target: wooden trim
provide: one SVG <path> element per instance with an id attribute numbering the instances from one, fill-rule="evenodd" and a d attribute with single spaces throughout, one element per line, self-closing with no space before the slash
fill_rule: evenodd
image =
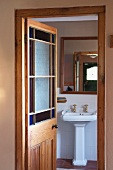
<path id="1" fill-rule="evenodd" d="M 91 36 L 87 37 L 89 36 L 85 37 L 81 36 L 83 37 L 62 37 L 60 38 L 64 41 L 65 40 L 98 40 L 98 37 L 96 36 Z"/>
<path id="2" fill-rule="evenodd" d="M 61 36 L 60 44 L 60 48 L 61 46 L 60 51 L 60 57 L 61 55 L 60 62 L 60 66 L 63 66 L 61 67 L 60 68 L 60 75 L 59 73 L 60 77 L 60 81 L 61 93 L 63 93 L 64 89 L 63 91 L 64 85 L 64 48 L 61 47 L 64 47 L 64 41 L 62 37 Z"/>
<path id="3" fill-rule="evenodd" d="M 37 21 L 31 20 L 29 18 L 28 23 L 29 25 L 34 28 L 34 27 L 38 27 L 37 28 L 42 30 L 46 32 L 48 32 L 48 30 L 52 31 L 50 32 L 54 34 L 56 33 L 56 28 L 48 26 L 48 25 L 41 23 Z"/>
<path id="4" fill-rule="evenodd" d="M 24 83 L 23 80 L 24 73 L 23 62 L 24 51 L 23 47 L 24 47 L 23 43 L 24 35 L 24 19 L 17 17 L 15 19 L 16 23 L 15 28 L 15 169 L 18 170 L 23 170 L 25 166 L 24 164 L 25 160 L 25 155 L 24 157 L 25 149 L 25 114 L 24 114 L 25 112 L 23 94 L 24 96 L 23 88 L 22 88 Z"/>
<path id="5" fill-rule="evenodd" d="M 64 86 L 74 86 L 74 83 L 72 82 L 64 82 Z"/>
<path id="6" fill-rule="evenodd" d="M 30 168 L 30 164 L 29 166 L 30 160 L 30 145 L 29 134 L 30 136 L 29 129 L 29 114 L 28 116 L 29 112 L 29 95 L 28 91 L 29 87 L 28 88 L 29 84 L 28 82 L 29 80 L 29 66 L 28 68 L 29 64 L 29 47 L 28 49 L 29 45 L 29 38 L 28 36 L 25 38 L 27 38 L 24 46 L 25 48 L 25 62 L 24 60 L 25 64 L 24 62 L 25 66 L 25 140 L 26 138 L 25 143 L 25 166 L 27 170 L 31 169 Z M 29 34 L 29 20 L 25 19 L 25 35 L 30 35 Z M 35 119 L 35 114 L 33 117 L 33 118 L 35 122 L 36 117 Z"/>
<path id="7" fill-rule="evenodd" d="M 97 129 L 98 135 L 98 140 L 97 138 L 98 144 L 98 170 L 104 170 L 105 168 L 105 13 L 102 13 L 98 15 L 98 47 L 98 56 L 99 54 L 98 61 L 98 65 L 99 69 L 98 76 L 98 94 L 97 92 L 98 100 L 98 110 L 97 108 L 98 116 L 98 120 L 97 118 L 98 126 L 98 131 Z"/>
<path id="8" fill-rule="evenodd" d="M 16 15 L 20 17 L 38 18 L 51 17 L 59 17 L 66 16 L 64 17 L 69 16 L 76 16 L 80 15 L 95 14 L 101 13 L 105 12 L 105 10 L 104 6 L 87 6 L 83 7 L 75 7 L 59 8 L 50 8 L 34 9 L 24 9 L 16 10 Z"/>
<path id="9" fill-rule="evenodd" d="M 54 65 L 55 71 L 55 86 L 54 84 L 55 89 L 54 94 L 55 92 L 54 96 L 55 94 L 55 99 L 54 103 L 56 107 L 55 112 L 55 117 L 57 120 L 57 65 L 58 67 L 57 63 L 58 57 L 57 58 L 58 54 L 57 50 L 58 52 L 57 47 L 58 46 L 57 43 L 58 45 L 57 38 L 57 34 L 58 34 L 56 29 L 55 45 L 56 43 L 55 50 L 55 54 L 53 55 L 55 55 L 54 59 L 55 59 Z M 55 164 L 56 166 L 56 161 L 54 166 L 56 167 Z M 53 156 L 56 157 L 56 155 Z M 55 138 L 56 140 L 56 135 Z M 56 145 L 55 144 L 55 146 L 56 146 Z"/>
<path id="10" fill-rule="evenodd" d="M 83 56 L 84 55 L 88 56 L 89 55 L 93 54 L 94 55 L 98 55 L 98 51 L 86 51 L 88 52 L 84 51 L 86 52 L 74 52 L 74 55 L 78 54 L 77 53 Z"/>
<path id="11" fill-rule="evenodd" d="M 92 6 L 88 7 L 73 7 L 63 8 L 33 9 L 26 9 L 16 10 L 15 13 L 15 170 L 25 170 L 25 166 L 24 164 L 25 160 L 24 153 L 25 153 L 24 146 L 25 141 L 24 140 L 25 131 L 24 130 L 24 115 L 22 105 L 23 107 L 22 92 L 23 92 L 22 85 L 22 56 L 23 56 L 22 52 L 22 48 L 23 38 L 21 35 L 23 35 L 22 32 L 23 19 L 21 18 L 38 18 L 43 17 L 41 18 L 48 17 L 55 17 L 74 16 L 92 14 L 98 14 L 99 18 L 98 20 L 99 24 L 99 57 L 100 55 L 99 64 L 99 73 L 98 94 L 98 170 L 105 170 L 105 141 L 104 137 L 105 123 L 104 125 L 105 117 L 105 84 L 104 80 L 105 72 L 105 7 L 103 6 L 96 6 L 90 7 Z"/>
<path id="12" fill-rule="evenodd" d="M 28 38 L 31 40 L 39 42 L 42 42 L 46 44 L 55 45 L 54 43 L 43 41 L 45 40 L 40 40 L 33 38 Z"/>
<path id="13" fill-rule="evenodd" d="M 73 91 L 63 91 L 62 94 L 81 94 L 83 95 L 83 92 L 77 92 L 76 90 L 76 93 Z M 87 94 L 93 95 L 94 93 L 94 95 L 98 93 L 97 92 L 93 92 L 88 91 L 84 92 L 84 94 L 88 95 Z"/>
<path id="14" fill-rule="evenodd" d="M 73 54 L 73 81 L 74 91 L 76 91 L 76 77 L 77 79 L 76 74 L 76 67 L 75 58 L 75 54 Z"/>
<path id="15" fill-rule="evenodd" d="M 110 35 L 110 48 L 113 48 L 113 35 Z"/>
<path id="16" fill-rule="evenodd" d="M 52 46 L 48 47 L 50 48 L 50 53 L 49 57 L 50 65 L 49 72 L 51 76 L 52 74 Z M 50 78 L 49 82 L 50 80 L 50 87 L 49 92 L 50 90 L 49 94 L 50 92 L 50 100 L 49 98 L 50 102 L 49 100 L 50 104 L 50 107 L 52 107 L 52 78 Z M 52 42 L 52 33 L 50 36 L 50 42 Z M 51 113 L 51 119 L 52 117 L 52 110 L 50 111 Z"/>

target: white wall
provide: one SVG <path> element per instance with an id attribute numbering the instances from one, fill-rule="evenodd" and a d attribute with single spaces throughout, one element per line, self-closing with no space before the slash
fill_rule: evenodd
<path id="1" fill-rule="evenodd" d="M 57 158 L 63 158 L 72 159 L 74 156 L 74 127 L 71 123 L 67 122 L 64 122 L 61 118 L 62 110 L 72 108 L 74 103 L 75 104 L 77 105 L 77 108 L 81 108 L 83 105 L 88 104 L 88 108 L 91 109 L 96 110 L 97 108 L 97 95 L 77 95 L 79 94 L 73 95 L 65 94 L 60 94 L 60 90 L 58 87 L 58 96 L 61 97 L 61 96 L 66 97 L 67 101 L 66 103 L 59 103 L 57 104 L 58 114 L 58 125 L 57 144 Z M 89 160 L 97 160 L 97 121 L 93 121 L 95 122 L 90 122 L 86 125 L 85 130 L 85 138 L 86 136 L 85 145 L 85 149 L 86 159 Z"/>

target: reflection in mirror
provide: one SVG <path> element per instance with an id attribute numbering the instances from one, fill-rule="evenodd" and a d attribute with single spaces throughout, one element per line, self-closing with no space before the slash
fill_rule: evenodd
<path id="1" fill-rule="evenodd" d="M 61 40 L 61 93 L 73 93 L 92 94 L 96 94 L 97 90 L 97 83 L 98 77 L 97 79 L 98 70 L 97 66 L 98 58 L 98 42 L 97 37 L 62 37 Z"/>
<path id="2" fill-rule="evenodd" d="M 89 52 L 75 52 L 74 54 L 74 58 L 73 65 L 74 63 L 73 69 L 74 67 L 73 71 L 74 79 L 73 83 L 74 81 L 74 90 L 77 91 L 97 91 L 97 59 L 98 53 L 96 52 L 91 51 Z"/>

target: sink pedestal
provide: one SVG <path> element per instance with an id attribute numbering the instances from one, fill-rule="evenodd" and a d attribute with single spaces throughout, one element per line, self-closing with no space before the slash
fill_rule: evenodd
<path id="1" fill-rule="evenodd" d="M 79 123 L 75 124 L 77 123 L 74 124 L 75 128 L 75 140 L 74 144 L 75 142 L 74 150 L 74 154 L 73 165 L 81 166 L 85 166 L 87 164 L 87 160 L 85 158 L 85 127 L 86 123 Z"/>
<path id="2" fill-rule="evenodd" d="M 70 110 L 64 110 L 62 113 L 62 117 L 63 121 L 67 121 L 71 123 L 75 126 L 75 132 L 74 149 L 74 154 L 73 165 L 84 166 L 87 164 L 87 160 L 85 158 L 85 125 L 89 122 L 97 120 L 97 116 L 96 111 L 91 111 L 86 113 L 82 112 L 81 113 L 77 112 L 73 112 Z"/>

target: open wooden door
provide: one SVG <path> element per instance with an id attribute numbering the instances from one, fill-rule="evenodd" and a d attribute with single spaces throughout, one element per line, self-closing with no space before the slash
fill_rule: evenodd
<path id="1" fill-rule="evenodd" d="M 57 62 L 56 56 L 57 34 L 57 30 L 54 28 L 38 22 L 27 19 L 25 22 L 25 115 L 26 113 L 25 120 L 25 170 L 56 170 L 56 132 L 57 128 L 56 113 L 56 84 L 57 78 L 56 79 L 57 70 L 56 72 Z"/>

